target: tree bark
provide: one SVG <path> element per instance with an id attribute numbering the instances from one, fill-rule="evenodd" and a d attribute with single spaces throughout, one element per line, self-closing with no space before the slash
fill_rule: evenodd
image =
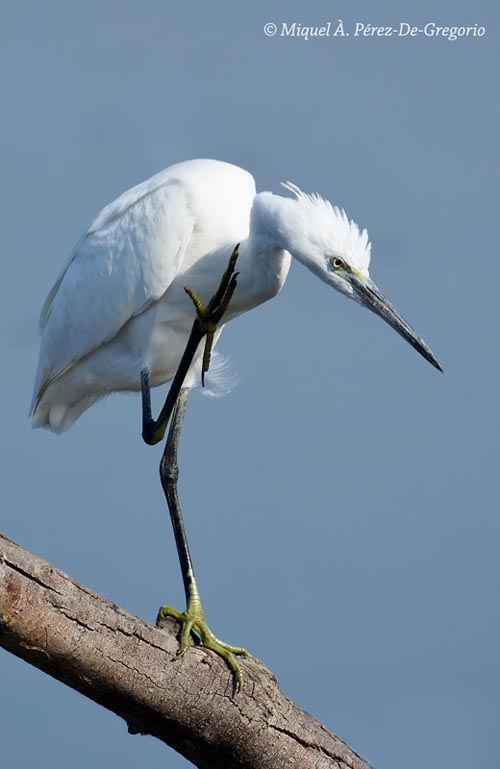
<path id="1" fill-rule="evenodd" d="M 175 660 L 177 624 L 172 620 L 159 629 L 128 613 L 0 534 L 0 643 L 4 648 L 112 711 L 127 721 L 129 732 L 153 735 L 178 751 L 201 769 L 283 769 L 288 766 L 303 769 L 369 769 L 369 765 L 341 740 L 287 698 L 280 690 L 276 679 L 259 660 L 251 657 L 242 660 L 244 675 L 242 690 L 233 696 L 231 675 L 221 658 L 193 644 L 182 658 Z"/>

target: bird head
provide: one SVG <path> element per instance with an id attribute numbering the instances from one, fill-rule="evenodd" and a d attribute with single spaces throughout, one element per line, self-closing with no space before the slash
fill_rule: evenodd
<path id="1" fill-rule="evenodd" d="M 369 273 L 371 246 L 366 229 L 361 230 L 356 223 L 348 218 L 345 212 L 318 195 L 304 193 L 294 184 L 287 182 L 282 186 L 293 194 L 294 198 L 286 198 L 268 193 L 260 193 L 261 203 L 252 213 L 252 220 L 259 219 L 259 229 L 306 266 L 326 283 L 373 312 L 385 321 L 435 367 L 442 371 L 440 364 L 428 346 L 384 296 L 370 278 Z"/>

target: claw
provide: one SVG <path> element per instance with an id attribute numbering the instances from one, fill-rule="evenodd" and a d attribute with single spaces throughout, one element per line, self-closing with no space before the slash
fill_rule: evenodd
<path id="1" fill-rule="evenodd" d="M 156 624 L 159 626 L 162 619 L 169 617 L 176 619 L 180 624 L 179 648 L 175 658 L 178 659 L 185 653 L 189 645 L 189 637 L 192 632 L 196 633 L 203 647 L 215 653 L 225 661 L 233 676 L 234 688 L 234 694 L 241 690 L 243 674 L 240 666 L 236 660 L 234 655 L 249 656 L 248 651 L 241 647 L 233 646 L 222 641 L 215 636 L 206 623 L 201 606 L 189 606 L 183 613 L 169 606 L 162 606 L 159 610 Z"/>
<path id="2" fill-rule="evenodd" d="M 230 287 L 237 274 L 234 276 L 234 270 L 239 254 L 239 245 L 238 243 L 234 249 L 225 272 L 224 273 L 218 288 L 208 305 L 208 311 L 211 312 L 216 309 L 219 305 L 223 303 L 226 292 Z M 230 296 L 223 311 L 227 308 L 227 304 L 232 296 Z"/>
<path id="3" fill-rule="evenodd" d="M 238 274 L 234 270 L 239 253 L 239 243 L 234 249 L 218 288 L 206 308 L 196 293 L 190 287 L 184 287 L 185 291 L 191 299 L 195 307 L 200 330 L 206 339 L 203 357 L 201 377 L 203 387 L 205 383 L 205 375 L 208 371 L 210 366 L 214 335 L 219 323 L 227 309 L 236 288 Z"/>

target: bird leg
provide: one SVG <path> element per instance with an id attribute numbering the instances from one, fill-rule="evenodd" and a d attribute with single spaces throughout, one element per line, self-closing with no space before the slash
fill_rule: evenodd
<path id="1" fill-rule="evenodd" d="M 168 606 L 160 606 L 156 626 L 161 626 L 161 621 L 168 617 L 176 619 L 181 625 L 177 658 L 183 655 L 188 647 L 190 634 L 193 630 L 199 638 L 203 647 L 213 651 L 225 660 L 233 675 L 235 692 L 241 688 L 242 672 L 234 655 L 249 655 L 245 649 L 227 644 L 216 637 L 209 628 L 206 622 L 192 564 L 177 491 L 177 483 L 179 473 L 177 455 L 182 424 L 189 392 L 189 388 L 182 388 L 177 399 L 165 447 L 160 464 L 160 476 L 170 513 L 182 574 L 187 606 L 186 610 L 182 612 Z"/>
<path id="2" fill-rule="evenodd" d="M 203 387 L 204 385 L 204 378 L 209 369 L 214 336 L 217 327 L 227 309 L 237 284 L 237 277 L 239 273 L 234 272 L 235 267 L 239 252 L 239 244 L 234 249 L 217 291 L 209 302 L 206 308 L 193 290 L 188 287 L 184 289 L 193 302 L 196 310 L 198 327 L 206 338 L 201 374 Z"/>
<path id="3" fill-rule="evenodd" d="M 205 308 L 198 296 L 192 289 L 185 287 L 186 292 L 194 303 L 196 310 L 196 315 L 187 344 L 163 407 L 157 420 L 152 419 L 149 373 L 145 368 L 141 373 L 142 411 L 143 426 L 142 431 L 143 440 L 150 445 L 154 445 L 162 440 L 178 396 L 190 366 L 202 339 L 206 337 L 202 366 L 202 382 L 204 386 L 204 377 L 209 368 L 214 336 L 217 327 L 226 311 L 237 284 L 238 273 L 234 272 L 238 254 L 239 245 L 234 249 L 218 288 Z"/>

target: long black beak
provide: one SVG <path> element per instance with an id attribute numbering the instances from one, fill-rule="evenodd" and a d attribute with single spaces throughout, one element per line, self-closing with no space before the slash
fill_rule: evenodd
<path id="1" fill-rule="evenodd" d="M 384 320 L 428 361 L 442 373 L 442 367 L 431 350 L 383 295 L 374 283 L 369 279 L 350 274 L 348 279 L 353 289 L 355 299 L 362 305 L 378 315 Z"/>

